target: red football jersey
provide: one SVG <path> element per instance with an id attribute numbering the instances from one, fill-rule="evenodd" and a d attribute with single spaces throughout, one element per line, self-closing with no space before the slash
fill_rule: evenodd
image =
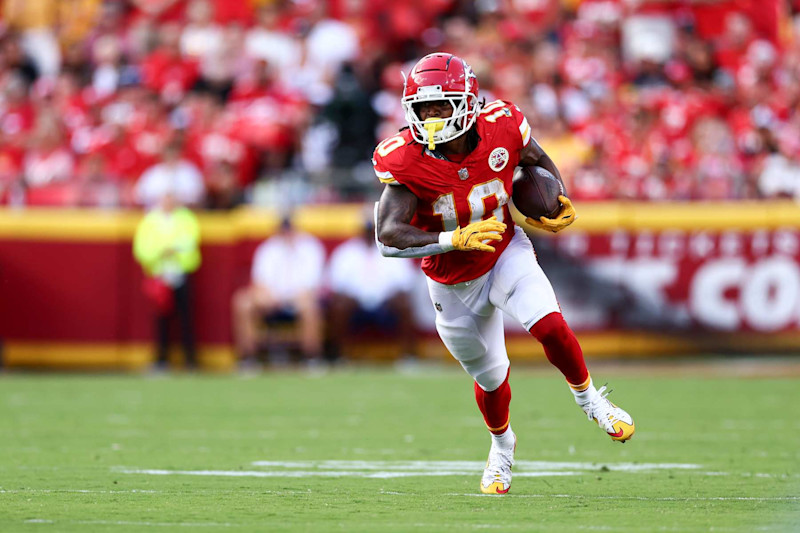
<path id="1" fill-rule="evenodd" d="M 374 153 L 373 162 L 376 174 L 381 182 L 390 185 L 402 184 L 410 189 L 419 199 L 416 212 L 410 224 L 423 230 L 433 232 L 451 231 L 494 215 L 508 226 L 501 241 L 491 241 L 496 253 L 477 251 L 453 251 L 423 258 L 422 270 L 432 279 L 441 283 L 454 284 L 478 278 L 492 268 L 512 237 L 514 224 L 507 204 L 511 197 L 514 171 L 519 161 L 521 149 L 527 145 L 531 138 L 530 126 L 517 106 L 499 99 L 484 107 L 475 123 L 479 140 L 477 147 L 460 162 L 446 160 L 427 150 L 426 146 L 416 142 L 408 129 L 379 143 Z"/>

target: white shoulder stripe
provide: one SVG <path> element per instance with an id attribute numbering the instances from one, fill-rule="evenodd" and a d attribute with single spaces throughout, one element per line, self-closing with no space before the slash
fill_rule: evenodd
<path id="1" fill-rule="evenodd" d="M 375 173 L 379 180 L 383 183 L 392 183 L 397 182 L 391 173 L 392 172 L 386 171 L 379 171 L 375 168 Z"/>
<path id="2" fill-rule="evenodd" d="M 531 133 L 529 125 L 526 118 L 524 116 L 519 128 L 519 130 L 522 137 L 522 145 L 525 146 L 527 145 L 531 137 Z"/>

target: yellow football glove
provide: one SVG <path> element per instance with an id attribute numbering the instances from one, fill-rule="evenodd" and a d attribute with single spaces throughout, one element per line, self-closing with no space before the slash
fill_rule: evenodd
<path id="1" fill-rule="evenodd" d="M 502 239 L 501 233 L 505 232 L 507 225 L 497 220 L 496 216 L 492 216 L 491 218 L 471 223 L 463 228 L 458 228 L 453 232 L 452 239 L 452 244 L 456 250 L 469 251 L 474 251 L 495 252 L 495 248 L 481 241 L 488 240 L 498 241 Z"/>
<path id="2" fill-rule="evenodd" d="M 549 231 L 556 233 L 562 230 L 574 222 L 577 217 L 576 212 L 571 202 L 566 196 L 560 195 L 558 198 L 562 205 L 562 209 L 556 217 L 552 219 L 542 216 L 539 221 L 535 220 L 529 217 L 525 221 L 530 225 L 538 229 Z"/>

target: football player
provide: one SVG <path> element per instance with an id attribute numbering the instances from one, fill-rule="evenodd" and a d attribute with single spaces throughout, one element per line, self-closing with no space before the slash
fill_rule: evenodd
<path id="1" fill-rule="evenodd" d="M 436 330 L 449 351 L 473 378 L 475 397 L 493 439 L 480 487 L 483 493 L 504 494 L 510 489 L 516 439 L 509 422 L 509 361 L 506 351 L 501 310 L 517 320 L 542 344 L 548 360 L 563 373 L 578 404 L 614 440 L 625 442 L 635 433 L 631 415 L 607 400 L 605 387 L 596 389 L 587 370 L 579 343 L 563 318 L 554 291 L 538 263 L 529 239 L 510 217 L 509 203 L 515 166 L 540 165 L 561 180 L 558 169 L 532 136 L 528 121 L 514 104 L 500 100 L 486 104 L 479 101 L 478 80 L 466 62 L 450 53 L 433 53 L 421 59 L 406 78 L 402 102 L 409 127 L 379 143 L 373 157 L 374 170 L 385 187 L 376 209 L 376 242 L 384 256 L 421 258 L 436 316 Z M 555 218 L 526 221 L 539 229 L 559 232 L 575 220 L 575 210 L 567 197 L 561 196 L 562 209 Z"/>

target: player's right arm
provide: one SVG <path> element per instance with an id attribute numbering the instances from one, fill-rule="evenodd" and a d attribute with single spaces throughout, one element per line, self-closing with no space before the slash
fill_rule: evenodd
<path id="1" fill-rule="evenodd" d="M 440 233 L 424 231 L 410 224 L 416 210 L 418 199 L 407 187 L 398 184 L 386 185 L 380 199 L 376 204 L 375 213 L 376 243 L 382 255 L 392 257 L 422 257 L 444 253 L 455 248 L 450 244 L 440 242 Z"/>
<path id="2" fill-rule="evenodd" d="M 455 231 L 428 232 L 414 226 L 410 223 L 417 208 L 418 198 L 406 187 L 400 184 L 386 185 L 375 211 L 376 243 L 383 256 L 394 257 L 423 257 L 440 254 L 454 250 L 472 250 L 494 252 L 494 248 L 482 241 L 489 240 L 502 240 L 501 234 L 507 226 L 494 217 L 469 224 L 463 228 L 458 227 Z"/>

